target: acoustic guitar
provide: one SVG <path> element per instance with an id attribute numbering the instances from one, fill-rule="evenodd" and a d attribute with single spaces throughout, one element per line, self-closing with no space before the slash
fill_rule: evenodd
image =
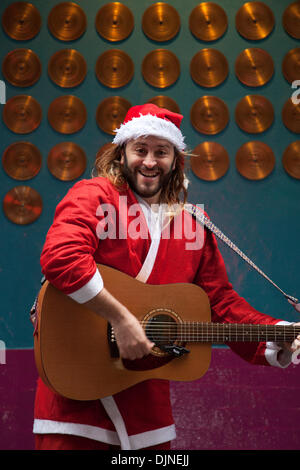
<path id="1" fill-rule="evenodd" d="M 79 400 L 93 400 L 114 394 L 139 382 L 149 379 L 165 379 L 177 381 L 190 381 L 200 378 L 209 368 L 212 344 L 223 344 L 228 342 L 291 341 L 299 334 L 300 327 L 289 325 L 223 324 L 211 322 L 211 312 L 208 296 L 201 288 L 193 284 L 148 285 L 107 266 L 98 265 L 100 271 L 107 289 L 139 319 L 147 335 L 155 344 L 151 354 L 142 359 L 132 361 L 120 358 L 113 330 L 106 320 L 64 294 L 47 281 L 43 285 L 39 293 L 37 303 L 37 322 L 34 337 L 35 360 L 40 377 L 54 391 L 68 398 Z"/>

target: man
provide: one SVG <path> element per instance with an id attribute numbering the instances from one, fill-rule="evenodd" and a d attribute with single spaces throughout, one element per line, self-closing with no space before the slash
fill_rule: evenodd
<path id="1" fill-rule="evenodd" d="M 147 338 L 139 322 L 131 312 L 107 291 L 96 265 L 104 263 L 148 284 L 161 284 L 187 282 L 197 284 L 205 290 L 210 300 L 213 322 L 223 322 L 276 324 L 278 320 L 256 311 L 234 291 L 228 280 L 224 264 L 213 235 L 202 227 L 191 215 L 186 213 L 183 206 L 187 196 L 184 171 L 184 140 L 180 128 L 182 116 L 150 104 L 131 108 L 113 140 L 115 145 L 98 158 L 96 165 L 97 177 L 78 182 L 58 205 L 52 225 L 48 233 L 41 257 L 42 270 L 48 280 L 67 295 L 109 321 L 113 328 L 121 357 L 132 360 L 149 355 L 154 343 Z M 169 383 L 164 380 L 147 380 L 117 394 L 100 400 L 81 402 L 64 398 L 52 392 L 39 380 L 36 398 L 34 430 L 38 449 L 109 449 L 119 445 L 123 449 L 169 449 L 171 440 L 176 437 L 170 402 Z M 300 346 L 299 337 L 290 345 L 279 346 L 273 343 L 246 343 L 241 347 L 230 343 L 231 348 L 249 362 L 285 367 L 290 363 L 291 353 Z M 180 220 L 190 228 L 183 230 L 180 237 L 175 236 L 175 227 Z M 132 224 L 139 211 L 139 228 Z M 116 217 L 109 213 L 110 206 L 114 208 Z M 168 207 L 169 211 L 161 212 L 161 207 Z"/>

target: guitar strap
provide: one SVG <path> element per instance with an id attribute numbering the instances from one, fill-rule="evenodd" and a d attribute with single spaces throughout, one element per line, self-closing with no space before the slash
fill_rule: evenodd
<path id="1" fill-rule="evenodd" d="M 212 232 L 236 253 L 253 268 L 262 276 L 284 295 L 284 296 L 295 308 L 298 312 L 297 304 L 300 306 L 298 299 L 292 296 L 287 294 L 266 275 L 261 269 L 256 266 L 254 262 L 249 259 L 224 233 L 212 223 L 212 222 L 197 206 L 190 204 L 185 204 L 184 209 L 192 215 L 199 222 L 208 229 Z"/>

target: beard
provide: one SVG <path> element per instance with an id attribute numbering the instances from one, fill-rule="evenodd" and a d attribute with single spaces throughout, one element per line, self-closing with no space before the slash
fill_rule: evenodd
<path id="1" fill-rule="evenodd" d="M 138 180 L 139 178 L 139 171 L 145 170 L 145 172 L 150 171 L 142 167 L 138 167 L 133 170 L 129 168 L 126 154 L 124 151 L 124 163 L 122 167 L 122 173 L 124 177 L 128 183 L 131 189 L 142 198 L 150 198 L 154 196 L 166 187 L 168 183 L 171 178 L 173 171 L 172 169 L 173 165 L 173 161 L 168 172 L 164 173 L 162 169 L 158 168 L 154 171 L 159 173 L 158 179 L 154 183 L 149 177 L 149 183 L 145 182 L 144 184 L 140 184 Z"/>

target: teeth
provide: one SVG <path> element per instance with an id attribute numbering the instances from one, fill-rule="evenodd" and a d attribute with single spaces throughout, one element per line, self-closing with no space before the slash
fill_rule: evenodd
<path id="1" fill-rule="evenodd" d="M 154 177 L 158 175 L 160 173 L 147 173 L 147 174 L 142 172 L 141 170 L 140 173 L 141 174 L 146 177 Z"/>

